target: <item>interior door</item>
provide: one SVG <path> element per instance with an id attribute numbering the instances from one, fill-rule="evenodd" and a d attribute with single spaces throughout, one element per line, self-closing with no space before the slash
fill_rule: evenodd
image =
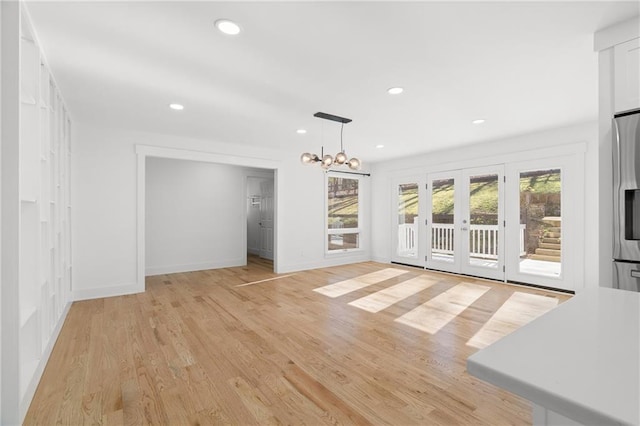
<path id="1" fill-rule="evenodd" d="M 504 169 L 502 165 L 462 170 L 462 194 L 460 206 L 460 218 L 461 222 L 458 227 L 461 239 L 461 244 L 459 253 L 461 257 L 461 273 L 488 278 L 503 280 L 505 275 L 504 258 L 504 236 L 505 232 L 504 209 Z"/>
<path id="2" fill-rule="evenodd" d="M 260 249 L 260 257 L 273 260 L 274 234 L 274 181 L 269 179 L 270 180 L 263 180 L 260 184 L 261 192 L 260 215 L 260 241 L 259 245 Z"/>

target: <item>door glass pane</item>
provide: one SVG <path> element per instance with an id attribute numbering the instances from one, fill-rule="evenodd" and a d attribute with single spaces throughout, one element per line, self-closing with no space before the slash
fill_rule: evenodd
<path id="1" fill-rule="evenodd" d="M 469 189 L 469 225 L 463 224 L 463 228 L 468 228 L 469 238 L 469 265 L 476 266 L 498 268 L 498 254 L 499 228 L 498 217 L 499 195 L 498 174 L 487 174 L 470 176 Z"/>
<path id="2" fill-rule="evenodd" d="M 520 173 L 520 257 L 519 268 L 520 272 L 525 273 L 550 277 L 559 277 L 561 273 L 561 250 L 562 230 L 561 207 L 561 169 L 556 169 L 525 171 Z"/>
<path id="3" fill-rule="evenodd" d="M 455 183 L 453 178 L 435 180 L 431 181 L 432 193 L 431 244 L 431 259 L 434 260 L 454 263 L 454 231 Z"/>
<path id="4" fill-rule="evenodd" d="M 410 183 L 408 184 L 402 184 L 398 185 L 398 235 L 397 256 L 417 258 L 418 205 L 418 183 Z"/>

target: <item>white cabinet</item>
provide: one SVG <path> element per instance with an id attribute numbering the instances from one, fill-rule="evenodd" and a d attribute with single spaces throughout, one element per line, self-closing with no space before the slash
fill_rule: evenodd
<path id="1" fill-rule="evenodd" d="M 71 261 L 70 254 L 70 221 L 71 217 L 69 181 L 70 149 L 70 124 L 69 117 L 43 55 L 25 14 L 20 15 L 19 52 L 19 77 L 20 83 L 19 104 L 19 128 L 18 149 L 20 210 L 19 217 L 18 336 L 18 385 L 20 419 L 24 415 L 34 393 L 60 327 L 70 299 Z"/>
<path id="2" fill-rule="evenodd" d="M 614 47 L 614 107 L 616 112 L 620 112 L 638 108 L 640 108 L 640 37 L 626 42 L 619 44 Z"/>

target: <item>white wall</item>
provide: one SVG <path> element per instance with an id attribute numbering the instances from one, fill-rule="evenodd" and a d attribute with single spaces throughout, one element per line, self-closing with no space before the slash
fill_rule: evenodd
<path id="1" fill-rule="evenodd" d="M 536 150 L 553 149 L 578 143 L 585 143 L 587 148 L 584 157 L 584 175 L 585 195 L 584 206 L 576 206 L 584 215 L 584 241 L 585 253 L 583 262 L 585 286 L 599 286 L 598 280 L 600 247 L 599 242 L 599 215 L 598 180 L 599 154 L 597 121 L 500 140 L 487 142 L 381 163 L 377 163 L 372 166 L 372 230 L 372 259 L 388 263 L 391 258 L 391 251 L 394 247 L 391 240 L 391 182 L 393 178 L 417 174 L 425 176 L 428 171 L 448 170 L 502 163 L 508 161 L 517 161 L 535 158 Z"/>
<path id="2" fill-rule="evenodd" d="M 318 167 L 306 166 L 299 162 L 300 152 L 278 151 L 258 147 L 128 131 L 75 123 L 73 135 L 72 180 L 72 203 L 74 207 L 73 236 L 73 291 L 75 300 L 138 292 L 137 282 L 136 159 L 135 148 L 138 144 L 228 155 L 247 160 L 249 167 L 253 158 L 268 159 L 277 164 L 276 195 L 277 258 L 278 272 L 286 272 L 368 260 L 370 256 L 368 232 L 369 217 L 365 216 L 365 233 L 362 240 L 362 251 L 345 255 L 326 255 L 324 249 L 324 175 Z M 362 189 L 365 204 L 369 204 L 369 187 L 366 183 Z"/>
<path id="3" fill-rule="evenodd" d="M 157 158 L 147 158 L 146 171 L 146 275 L 150 275 L 238 266 L 246 264 L 245 237 L 245 226 L 240 213 L 244 208 L 244 170 L 240 167 L 203 162 Z"/>
<path id="4" fill-rule="evenodd" d="M 19 116 L 19 70 L 20 6 L 18 2 L 0 2 L 2 13 L 0 26 L 2 63 L 0 84 L 2 89 L 1 106 L 2 121 L 0 129 L 1 189 L 1 212 L 0 216 L 2 233 L 1 246 L 1 284 L 0 288 L 2 353 L 1 358 L 1 384 L 2 410 L 0 424 L 17 424 L 21 423 L 20 412 L 20 397 L 18 389 L 20 384 L 19 323 L 19 240 L 20 219 L 19 174 L 19 141 L 20 137 Z"/>
<path id="5" fill-rule="evenodd" d="M 2 367 L 2 327 L 0 327 L 0 419 L 2 419 Z M 0 70 L 2 70 L 2 35 L 2 31 L 0 31 Z M 0 277 L 2 277 L 2 246 L 0 243 Z M 0 101 L 0 129 L 2 129 L 2 104 Z M 2 94 L 2 77 L 0 74 L 0 99 L 3 99 Z M 2 168 L 1 164 L 2 154 L 0 149 L 0 176 L 2 176 Z M 0 241 L 2 241 L 2 225 L 0 221 Z M 0 4 L 0 24 L 2 21 L 2 7 Z M 0 298 L 0 318 L 2 318 L 2 304 Z M 2 198 L 0 195 L 0 213 L 2 210 Z M 0 135 L 0 141 L 4 138 Z"/>

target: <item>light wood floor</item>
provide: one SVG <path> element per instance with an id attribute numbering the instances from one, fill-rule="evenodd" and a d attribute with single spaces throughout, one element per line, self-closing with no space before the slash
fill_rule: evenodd
<path id="1" fill-rule="evenodd" d="M 269 262 L 252 259 L 250 266 L 152 277 L 147 279 L 147 291 L 142 294 L 76 302 L 72 306 L 26 418 L 25 424 L 237 424 L 311 424 L 408 424 L 531 424 L 530 406 L 526 401 L 473 378 L 464 371 L 467 356 L 568 298 L 564 295 L 391 265 L 370 262 L 304 272 L 277 279 Z"/>

